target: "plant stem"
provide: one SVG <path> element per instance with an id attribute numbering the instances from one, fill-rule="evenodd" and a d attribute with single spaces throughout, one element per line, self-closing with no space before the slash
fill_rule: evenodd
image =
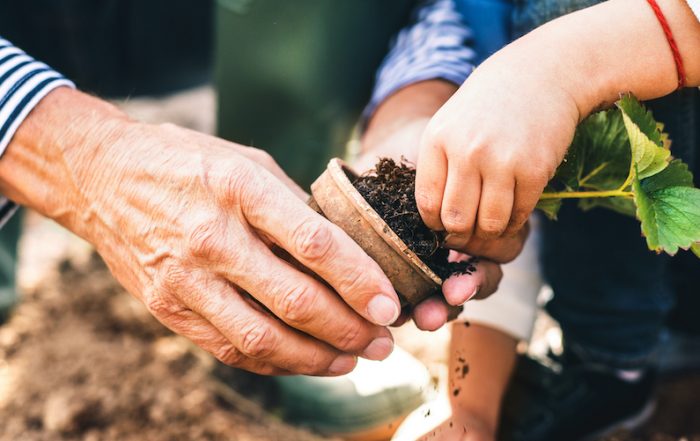
<path id="1" fill-rule="evenodd" d="M 569 192 L 543 193 L 540 198 L 540 200 L 555 199 L 580 198 L 596 198 L 619 197 L 626 197 L 630 198 L 634 196 L 634 193 L 630 191 L 624 191 L 617 189 L 618 190 L 600 191 L 591 191 Z"/>

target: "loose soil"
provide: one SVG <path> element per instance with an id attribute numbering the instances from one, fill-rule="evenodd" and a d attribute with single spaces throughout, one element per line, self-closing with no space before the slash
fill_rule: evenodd
<path id="1" fill-rule="evenodd" d="M 97 441 L 202 441 L 206 440 L 249 441 L 317 441 L 325 438 L 286 425 L 252 401 L 214 379 L 211 371 L 222 368 L 213 359 L 183 338 L 174 335 L 152 318 L 143 306 L 123 291 L 96 255 L 81 265 L 64 262 L 56 273 L 39 284 L 37 288 L 25 293 L 24 300 L 8 322 L 0 327 L 0 441 L 61 441 L 74 440 Z M 224 367 L 230 377 L 240 383 L 255 381 L 250 375 Z M 247 384 L 248 389 L 262 390 Z"/>
<path id="2" fill-rule="evenodd" d="M 437 232 L 430 229 L 425 225 L 418 211 L 415 196 L 415 184 L 416 172 L 414 168 L 404 161 L 398 164 L 394 160 L 387 158 L 381 158 L 372 171 L 357 178 L 352 184 L 369 204 L 409 248 L 437 275 L 444 280 L 454 274 L 470 274 L 475 271 L 476 259 L 459 262 L 448 262 L 449 250 L 443 247 L 444 237 L 444 232 Z"/>

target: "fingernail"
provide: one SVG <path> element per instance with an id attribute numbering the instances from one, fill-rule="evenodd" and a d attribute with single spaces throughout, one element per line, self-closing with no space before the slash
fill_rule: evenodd
<path id="1" fill-rule="evenodd" d="M 467 298 L 465 301 L 465 303 L 473 298 L 479 293 L 480 287 L 481 286 L 476 286 L 473 291 Z"/>
<path id="2" fill-rule="evenodd" d="M 386 358 L 391 354 L 393 350 L 394 344 L 393 340 L 387 337 L 379 337 L 372 341 L 364 350 L 361 357 L 371 360 L 382 360 Z"/>
<path id="3" fill-rule="evenodd" d="M 387 326 L 396 321 L 400 313 L 400 310 L 397 304 L 391 299 L 385 295 L 381 294 L 374 297 L 368 304 L 368 314 L 376 324 L 383 326 Z"/>
<path id="4" fill-rule="evenodd" d="M 329 374 L 334 375 L 342 375 L 351 372 L 355 366 L 357 361 L 356 357 L 349 355 L 340 355 L 332 362 L 328 369 Z"/>

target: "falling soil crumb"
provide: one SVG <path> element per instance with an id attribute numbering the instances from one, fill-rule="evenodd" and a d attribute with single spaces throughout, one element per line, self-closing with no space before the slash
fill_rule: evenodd
<path id="1" fill-rule="evenodd" d="M 466 327 L 470 327 L 470 322 L 468 321 L 464 321 L 463 324 Z"/>
<path id="2" fill-rule="evenodd" d="M 448 262 L 449 250 L 443 247 L 444 233 L 432 231 L 424 224 L 418 211 L 415 196 L 415 169 L 403 161 L 399 164 L 388 158 L 382 158 L 375 166 L 374 170 L 356 179 L 353 184 L 361 195 L 408 247 L 437 275 L 444 280 L 455 274 L 470 274 L 476 271 L 477 258 L 472 258 L 459 262 Z"/>

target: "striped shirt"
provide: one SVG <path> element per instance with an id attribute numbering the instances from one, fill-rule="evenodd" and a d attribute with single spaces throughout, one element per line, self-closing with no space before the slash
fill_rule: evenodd
<path id="1" fill-rule="evenodd" d="M 473 32 L 464 24 L 461 14 L 456 9 L 455 0 L 430 0 L 420 2 L 410 24 L 398 34 L 389 53 L 378 70 L 375 85 L 370 102 L 364 111 L 363 120 L 368 120 L 375 110 L 385 99 L 402 88 L 424 80 L 441 79 L 458 85 L 462 84 L 473 70 L 476 59 L 476 52 L 468 45 Z"/>
<path id="2" fill-rule="evenodd" d="M 61 86 L 75 87 L 73 83 L 45 64 L 35 60 L 6 40 L 0 38 L 0 156 L 4 152 L 17 129 L 29 113 L 45 95 L 54 89 Z M 0 228 L 10 218 L 17 208 L 15 204 L 0 194 Z"/>

